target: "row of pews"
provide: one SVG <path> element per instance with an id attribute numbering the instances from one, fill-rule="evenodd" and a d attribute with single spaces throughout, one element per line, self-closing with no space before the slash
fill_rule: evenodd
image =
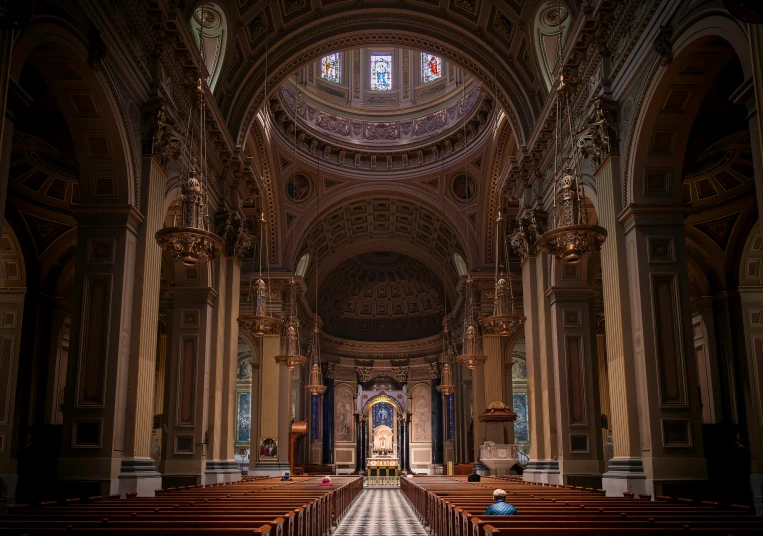
<path id="1" fill-rule="evenodd" d="M 57 533 L 120 536 L 136 535 L 140 534 L 210 536 L 214 535 L 239 536 L 256 534 L 263 536 L 327 536 L 363 490 L 362 477 L 333 477 L 332 487 L 319 487 L 321 477 L 294 477 L 292 481 L 282 481 L 278 478 L 246 477 L 240 482 L 201 486 L 191 486 L 156 490 L 156 497 L 137 497 L 132 493 L 125 499 L 116 496 L 69 499 L 61 502 L 53 501 L 36 505 L 14 505 L 0 522 L 2 536 L 40 535 Z"/>
<path id="2" fill-rule="evenodd" d="M 605 497 L 603 490 L 570 486 L 552 486 L 525 482 L 517 477 L 483 477 L 480 483 L 468 483 L 465 477 L 454 476 L 450 477 L 420 477 L 401 480 L 401 489 L 416 512 L 421 522 L 431 530 L 431 536 L 479 536 L 496 535 L 529 536 L 563 535 L 567 536 L 626 535 L 641 535 L 650 536 L 692 533 L 733 535 L 742 534 L 763 534 L 763 519 L 755 516 L 751 508 L 740 505 L 724 505 L 708 501 L 696 502 L 689 499 L 658 497 L 655 502 L 647 495 L 636 498 L 631 493 L 621 497 Z M 507 491 L 506 502 L 516 507 L 519 512 L 517 516 L 483 516 L 484 512 L 493 502 L 492 492 L 496 487 Z"/>

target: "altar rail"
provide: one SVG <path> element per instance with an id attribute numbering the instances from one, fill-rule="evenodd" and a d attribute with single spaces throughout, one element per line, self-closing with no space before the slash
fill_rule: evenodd
<path id="1" fill-rule="evenodd" d="M 362 491 L 362 479 L 355 477 L 334 477 L 332 487 L 320 487 L 321 478 L 296 477 L 291 481 L 282 481 L 278 478 L 246 478 L 241 482 L 204 486 L 190 486 L 157 490 L 157 497 L 137 497 L 129 493 L 127 499 L 120 499 L 119 495 L 106 497 L 73 498 L 60 502 L 52 501 L 34 505 L 14 505 L 2 522 L 2 536 L 38 535 L 58 533 L 115 536 L 137 535 L 141 532 L 166 536 L 211 536 L 215 535 L 238 536 L 257 534 L 265 536 L 327 536 Z"/>
<path id="2" fill-rule="evenodd" d="M 655 502 L 647 494 L 635 498 L 632 493 L 627 493 L 621 498 L 604 496 L 603 490 L 570 486 L 550 486 L 526 482 L 516 477 L 489 478 L 484 476 L 480 483 L 468 483 L 464 477 L 417 477 L 401 479 L 401 488 L 422 523 L 430 529 L 432 536 L 548 536 L 560 534 L 571 536 L 615 535 L 650 536 L 692 533 L 733 535 L 742 534 L 763 534 L 763 519 L 755 517 L 752 508 L 742 505 L 724 505 L 714 502 L 659 496 Z M 492 493 L 497 487 L 507 491 L 507 501 L 518 509 L 517 516 L 484 516 L 485 509 L 493 503 Z"/>

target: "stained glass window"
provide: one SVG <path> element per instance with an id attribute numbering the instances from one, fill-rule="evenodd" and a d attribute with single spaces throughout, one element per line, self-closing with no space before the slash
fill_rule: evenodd
<path id="1" fill-rule="evenodd" d="M 377 426 L 384 425 L 392 428 L 393 426 L 394 410 L 393 405 L 387 402 L 377 402 L 373 407 L 372 411 L 373 417 L 372 428 L 376 428 Z"/>
<path id="2" fill-rule="evenodd" d="M 441 78 L 442 74 L 442 61 L 440 57 L 424 52 L 421 56 L 422 72 L 422 83 L 425 84 Z"/>
<path id="3" fill-rule="evenodd" d="M 388 54 L 382 54 L 380 55 L 371 55 L 371 90 L 392 90 L 392 56 Z"/>
<path id="4" fill-rule="evenodd" d="M 341 53 L 337 52 L 323 57 L 321 60 L 321 78 L 322 78 L 333 83 L 340 83 L 341 71 Z"/>

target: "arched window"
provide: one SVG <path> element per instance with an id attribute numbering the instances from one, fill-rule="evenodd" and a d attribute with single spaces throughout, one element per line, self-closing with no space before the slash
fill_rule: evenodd
<path id="1" fill-rule="evenodd" d="M 321 60 L 320 74 L 321 78 L 327 81 L 338 84 L 341 82 L 341 64 L 342 56 L 340 52 L 325 55 Z"/>
<path id="2" fill-rule="evenodd" d="M 371 90 L 392 90 L 392 54 L 371 54 Z"/>
<path id="3" fill-rule="evenodd" d="M 300 277 L 304 277 L 307 271 L 309 265 L 310 257 L 310 253 L 305 253 L 299 260 L 296 267 L 295 274 Z"/>
<path id="4" fill-rule="evenodd" d="M 459 276 L 464 276 L 468 274 L 468 269 L 465 261 L 462 256 L 458 253 L 454 253 L 453 257 L 453 261 L 457 272 Z"/>
<path id="5" fill-rule="evenodd" d="M 217 4 L 204 2 L 195 9 L 190 22 L 193 37 L 197 45 L 200 46 L 200 39 L 203 34 L 204 52 L 204 61 L 209 74 L 207 84 L 212 92 L 219 78 L 226 50 L 226 43 L 228 35 L 227 24 L 223 11 Z"/>
<path id="6" fill-rule="evenodd" d="M 422 80 L 422 84 L 426 84 L 437 80 L 442 77 L 442 60 L 440 57 L 424 52 L 421 56 Z"/>

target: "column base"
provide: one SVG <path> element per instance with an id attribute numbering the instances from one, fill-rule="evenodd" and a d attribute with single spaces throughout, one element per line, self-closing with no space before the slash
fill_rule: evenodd
<path id="1" fill-rule="evenodd" d="M 763 516 L 763 474 L 750 474 L 750 487 L 752 492 L 753 502 L 757 517 L 758 516 Z"/>
<path id="2" fill-rule="evenodd" d="M 641 458 L 614 458 L 609 461 L 608 470 L 602 476 L 602 487 L 605 491 L 607 496 L 613 496 L 622 497 L 624 492 L 630 492 L 636 494 L 653 493 L 647 489 L 653 488 L 653 485 L 648 485 Z"/>
<path id="3" fill-rule="evenodd" d="M 204 485 L 227 482 L 233 482 L 241 480 L 241 472 L 236 462 L 232 460 L 214 460 L 206 462 L 206 471 L 202 479 Z"/>
<path id="4" fill-rule="evenodd" d="M 537 483 L 541 483 L 553 485 L 557 485 L 562 483 L 562 479 L 560 474 L 558 461 L 554 460 L 530 460 L 523 472 L 523 480 Z"/>
<path id="5" fill-rule="evenodd" d="M 123 458 L 118 479 L 119 491 L 120 495 L 124 496 L 130 492 L 135 492 L 140 496 L 154 497 L 156 490 L 162 488 L 162 476 L 156 469 L 154 460 L 151 458 Z"/>
<path id="6" fill-rule="evenodd" d="M 290 465 L 287 463 L 256 463 L 253 468 L 252 474 L 256 476 L 260 475 L 271 476 L 283 476 L 285 473 L 290 471 Z"/>

